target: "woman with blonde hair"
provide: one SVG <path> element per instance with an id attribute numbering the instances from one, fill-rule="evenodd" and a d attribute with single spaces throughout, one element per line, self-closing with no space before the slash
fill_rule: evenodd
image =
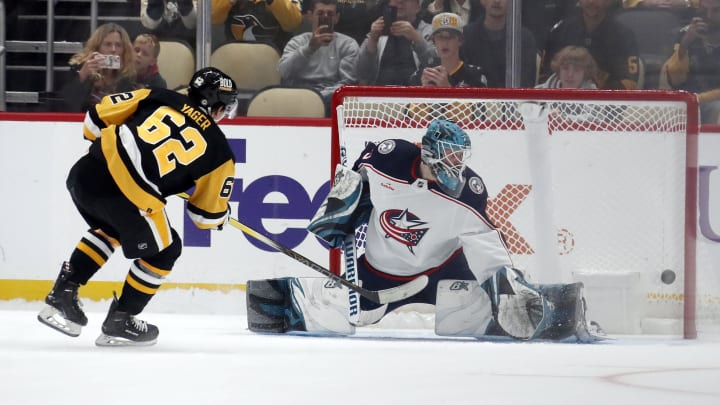
<path id="1" fill-rule="evenodd" d="M 553 58 L 551 62 L 551 69 L 553 73 L 545 82 L 535 86 L 538 88 L 573 88 L 596 89 L 597 87 L 592 78 L 597 74 L 598 70 L 595 60 L 585 47 L 577 46 L 568 46 L 561 49 Z"/>
<path id="2" fill-rule="evenodd" d="M 86 43 L 82 51 L 72 56 L 69 62 L 71 70 L 75 73 L 72 78 L 60 91 L 67 111 L 85 111 L 91 106 L 99 102 L 102 97 L 109 94 L 134 90 L 137 86 L 135 82 L 137 73 L 134 57 L 134 47 L 126 30 L 120 25 L 113 23 L 108 23 L 100 26 L 95 30 Z"/>

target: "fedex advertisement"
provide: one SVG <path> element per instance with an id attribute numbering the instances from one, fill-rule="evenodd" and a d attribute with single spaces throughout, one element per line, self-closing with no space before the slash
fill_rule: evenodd
<path id="1" fill-rule="evenodd" d="M 82 114 L 36 114 L 0 113 L 0 165 L 3 196 L 0 203 L 0 299 L 41 299 L 57 275 L 61 263 L 68 258 L 87 228 L 71 201 L 65 186 L 65 179 L 70 168 L 90 145 L 81 135 Z M 329 119 L 266 119 L 238 118 L 221 125 L 236 156 L 236 178 L 231 200 L 232 215 L 244 224 L 325 267 L 329 266 L 329 252 L 318 239 L 304 229 L 328 193 L 331 167 L 331 132 Z M 185 201 L 169 196 L 167 210 L 171 223 L 183 238 L 183 252 L 165 285 L 217 289 L 240 288 L 250 279 L 292 276 L 321 276 L 309 268 L 232 227 L 219 232 L 198 230 L 185 214 Z M 720 127 L 706 127 L 700 137 L 697 254 L 699 300 L 717 300 L 717 295 L 702 293 L 720 290 L 720 177 Z M 127 274 L 129 263 L 119 248 L 105 267 L 95 275 L 93 281 L 121 283 Z M 503 187 L 492 187 L 496 194 L 503 192 Z"/>

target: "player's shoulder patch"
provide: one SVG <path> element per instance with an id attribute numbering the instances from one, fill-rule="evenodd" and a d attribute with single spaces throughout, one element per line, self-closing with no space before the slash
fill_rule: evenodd
<path id="1" fill-rule="evenodd" d="M 380 154 L 387 154 L 391 152 L 395 149 L 396 145 L 395 141 L 393 140 L 386 140 L 377 145 L 377 149 Z"/>
<path id="2" fill-rule="evenodd" d="M 484 184 L 481 178 L 476 176 L 472 176 L 468 181 L 468 185 L 471 191 L 476 194 L 481 194 L 484 192 L 485 188 Z"/>

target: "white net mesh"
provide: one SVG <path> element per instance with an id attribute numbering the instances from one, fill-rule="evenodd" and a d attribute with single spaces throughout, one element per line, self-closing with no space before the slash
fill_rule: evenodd
<path id="1" fill-rule="evenodd" d="M 403 138 L 418 143 L 430 121 L 437 118 L 451 119 L 464 128 L 471 137 L 473 149 L 469 165 L 483 177 L 489 192 L 488 214 L 505 236 L 516 267 L 527 270 L 538 282 L 570 282 L 589 275 L 601 283 L 605 274 L 638 274 L 636 289 L 641 289 L 641 317 L 683 319 L 685 258 L 685 226 L 686 134 L 688 130 L 687 102 L 677 98 L 610 99 L 598 100 L 579 99 L 570 92 L 567 99 L 558 98 L 557 93 L 545 99 L 536 97 L 538 93 L 517 91 L 509 99 L 505 90 L 501 99 L 481 98 L 398 96 L 394 95 L 349 95 L 342 98 L 338 115 L 340 154 L 350 166 L 368 142 L 377 142 L 389 138 Z M 678 277 L 668 285 L 660 279 L 664 270 L 670 270 Z M 698 313 L 717 311 L 717 304 L 699 303 Z M 363 246 L 363 228 L 357 232 L 358 248 Z M 628 287 L 609 285 L 610 289 Z"/>

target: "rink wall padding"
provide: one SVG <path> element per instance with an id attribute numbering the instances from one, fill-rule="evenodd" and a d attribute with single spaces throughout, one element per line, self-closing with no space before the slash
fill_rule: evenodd
<path id="1" fill-rule="evenodd" d="M 0 113 L 0 165 L 3 196 L 0 203 L 0 300 L 22 299 L 39 301 L 47 293 L 59 269 L 86 230 L 86 226 L 72 204 L 64 185 L 66 176 L 73 163 L 86 151 L 89 144 L 81 136 L 81 114 Z M 236 155 L 236 185 L 231 199 L 233 214 L 242 222 L 325 266 L 330 265 L 328 251 L 317 239 L 306 232 L 305 227 L 329 189 L 331 132 L 330 119 L 267 119 L 243 117 L 225 121 L 222 126 Z M 318 276 L 315 272 L 232 228 L 220 232 L 198 231 L 184 214 L 184 201 L 170 197 L 167 209 L 171 222 L 183 239 L 183 254 L 161 290 L 243 291 L 246 280 L 288 276 Z M 720 169 L 720 126 L 703 127 L 700 137 L 699 167 L 704 173 L 709 201 L 701 202 L 698 242 L 698 285 L 704 282 L 717 283 L 720 274 Z M 81 292 L 82 296 L 95 300 L 108 298 L 119 288 L 127 273 L 129 262 L 119 249 L 108 263 Z"/>
<path id="2" fill-rule="evenodd" d="M 82 114 L 48 114 L 0 113 L 0 167 L 3 171 L 2 184 L 0 243 L 0 300 L 42 300 L 49 290 L 63 260 L 67 259 L 87 227 L 73 205 L 65 187 L 65 179 L 72 164 L 87 150 L 89 143 L 82 138 Z M 237 119 L 224 121 L 222 127 L 236 156 L 236 181 L 231 201 L 233 215 L 248 225 L 324 266 L 328 266 L 328 251 L 320 242 L 305 231 L 305 226 L 321 203 L 329 188 L 330 170 L 330 119 Z M 185 213 L 183 199 L 169 197 L 167 211 L 171 222 L 183 239 L 183 253 L 161 290 L 243 291 L 248 279 L 317 274 L 230 226 L 221 232 L 197 230 Z M 130 264 L 119 248 L 108 263 L 81 292 L 82 297 L 97 300 L 112 297 L 112 290 L 120 291 Z"/>

